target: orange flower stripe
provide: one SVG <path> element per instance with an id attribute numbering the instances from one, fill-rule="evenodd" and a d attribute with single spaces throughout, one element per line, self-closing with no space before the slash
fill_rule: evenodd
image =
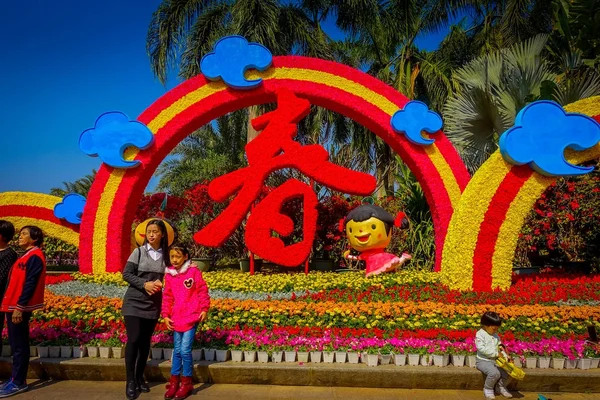
<path id="1" fill-rule="evenodd" d="M 336 316 L 357 317 L 364 316 L 370 319 L 378 317 L 385 319 L 414 316 L 430 318 L 435 317 L 476 317 L 490 310 L 491 305 L 465 305 L 428 302 L 387 302 L 353 303 L 322 302 L 314 303 L 285 300 L 258 301 L 254 300 L 212 299 L 211 304 L 211 314 L 219 319 L 219 314 L 242 314 L 246 313 L 256 315 L 266 314 L 269 318 L 278 318 L 282 316 L 315 317 Z M 550 319 L 556 321 L 581 320 L 600 320 L 600 307 L 586 306 L 502 305 L 493 305 L 494 310 L 504 318 L 512 318 L 527 317 L 533 319 Z M 86 297 L 74 297 L 55 295 L 46 291 L 46 304 L 41 313 L 46 314 L 54 313 L 57 317 L 66 315 L 70 312 L 80 312 L 109 317 L 120 317 L 122 299 L 114 299 Z"/>

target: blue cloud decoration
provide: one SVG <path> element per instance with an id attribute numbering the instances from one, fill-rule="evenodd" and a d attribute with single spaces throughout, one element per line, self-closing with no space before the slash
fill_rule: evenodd
<path id="1" fill-rule="evenodd" d="M 80 224 L 82 216 L 86 201 L 86 198 L 78 194 L 68 194 L 63 198 L 62 202 L 55 205 L 54 210 L 54 215 L 59 219 L 63 219 L 72 224 Z"/>
<path id="2" fill-rule="evenodd" d="M 529 164 L 538 173 L 548 176 L 567 176 L 588 174 L 594 167 L 583 167 L 571 164 L 565 158 L 564 152 L 568 148 L 578 151 L 586 150 L 596 145 L 600 140 L 600 125 L 593 119 L 585 115 L 574 113 L 566 113 L 560 105 L 551 101 L 543 100 L 528 104 L 517 115 L 514 126 L 506 131 L 500 138 L 499 145 L 502 156 L 508 162 L 515 165 Z"/>
<path id="3" fill-rule="evenodd" d="M 434 143 L 434 139 L 427 139 L 422 136 L 422 131 L 432 134 L 442 129 L 443 123 L 441 116 L 435 112 L 430 110 L 425 103 L 418 101 L 409 101 L 402 110 L 397 111 L 391 118 L 391 127 L 398 133 L 403 133 L 410 142 L 417 145 L 430 145 Z"/>
<path id="4" fill-rule="evenodd" d="M 260 44 L 256 43 L 250 43 L 242 36 L 233 35 L 222 38 L 216 42 L 213 52 L 208 53 L 202 58 L 200 66 L 202 72 L 206 78 L 213 81 L 222 79 L 227 86 L 238 90 L 251 89 L 256 87 L 261 84 L 262 79 L 247 80 L 243 74 L 249 69 L 255 69 L 259 71 L 265 71 L 271 66 L 272 60 L 272 54 L 267 48 Z"/>
<path id="5" fill-rule="evenodd" d="M 123 154 L 127 147 L 134 146 L 142 150 L 149 148 L 152 144 L 154 140 L 154 136 L 148 127 L 139 121 L 130 120 L 128 116 L 121 112 L 106 112 L 96 120 L 95 127 L 84 131 L 81 135 L 79 141 L 79 147 L 86 154 L 93 157 L 98 157 L 106 164 L 112 167 L 125 169 L 139 166 L 141 163 L 137 160 L 124 160 Z"/>

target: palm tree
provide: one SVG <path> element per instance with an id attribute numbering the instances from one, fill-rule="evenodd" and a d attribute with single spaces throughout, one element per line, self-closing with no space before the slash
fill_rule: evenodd
<path id="1" fill-rule="evenodd" d="M 196 184 L 205 181 L 209 181 L 217 177 L 242 167 L 245 163 L 244 156 L 244 147 L 246 143 L 245 128 L 247 124 L 247 113 L 243 109 L 220 117 L 213 123 L 205 125 L 178 144 L 171 154 L 171 158 L 162 163 L 157 170 L 160 180 L 157 186 L 158 190 L 180 195 L 187 189 L 192 187 Z"/>
<path id="2" fill-rule="evenodd" d="M 94 168 L 91 174 L 85 175 L 84 177 L 77 180 L 73 182 L 63 182 L 63 187 L 59 188 L 55 187 L 50 189 L 50 194 L 54 196 L 63 197 L 68 194 L 72 193 L 79 194 L 86 197 L 95 179 L 97 172 Z"/>
<path id="3" fill-rule="evenodd" d="M 550 65 L 542 56 L 546 46 L 548 35 L 538 35 L 524 42 L 518 43 L 508 48 L 493 52 L 477 58 L 452 74 L 458 89 L 448 100 L 444 108 L 445 132 L 460 150 L 468 168 L 473 172 L 496 150 L 499 136 L 513 124 L 517 113 L 529 102 L 543 98 L 555 100 L 563 105 L 586 97 L 600 94 L 600 79 L 597 74 L 586 75 L 583 79 L 559 79 L 559 75 L 553 72 Z"/>
<path id="4" fill-rule="evenodd" d="M 447 94 L 451 90 L 450 71 L 448 63 L 443 59 L 435 58 L 433 54 L 418 50 L 414 42 L 419 34 L 440 28 L 448 20 L 449 16 L 458 11 L 463 2 L 459 0 L 432 1 L 428 0 L 388 1 L 366 0 L 342 1 L 332 1 L 328 11 L 337 15 L 337 26 L 349 35 L 345 41 L 334 46 L 334 58 L 339 61 L 361 69 L 394 87 L 411 99 L 423 99 L 441 108 Z M 396 171 L 399 166 L 393 151 L 380 139 L 362 127 L 352 124 L 348 127 L 338 123 L 335 129 L 343 129 L 343 134 L 335 137 L 342 137 L 352 145 L 356 158 L 361 160 L 361 170 L 374 172 L 380 185 L 378 189 L 378 196 L 393 195 L 395 191 Z"/>
<path id="5" fill-rule="evenodd" d="M 323 11 L 325 0 L 305 1 L 302 7 L 294 4 L 281 5 L 277 0 L 215 0 L 211 1 L 191 0 L 163 0 L 158 9 L 153 15 L 147 37 L 147 47 L 153 72 L 164 85 L 169 70 L 177 65 L 181 79 L 188 79 L 200 73 L 200 61 L 203 56 L 212 50 L 214 43 L 220 38 L 227 35 L 240 34 L 250 41 L 263 44 L 275 55 L 284 55 L 294 52 L 321 58 L 330 58 L 328 39 L 319 25 L 326 16 Z M 258 135 L 249 122 L 246 128 L 248 142 Z M 250 120 L 258 114 L 256 107 L 249 107 Z"/>

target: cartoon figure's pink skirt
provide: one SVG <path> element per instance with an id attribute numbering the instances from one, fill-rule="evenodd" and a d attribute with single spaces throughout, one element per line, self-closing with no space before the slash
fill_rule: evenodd
<path id="1" fill-rule="evenodd" d="M 402 257 L 398 257 L 393 254 L 383 252 L 377 254 L 371 255 L 366 258 L 366 276 L 377 275 L 386 272 L 391 272 L 395 270 L 405 262 L 413 257 L 407 253 L 402 253 Z"/>

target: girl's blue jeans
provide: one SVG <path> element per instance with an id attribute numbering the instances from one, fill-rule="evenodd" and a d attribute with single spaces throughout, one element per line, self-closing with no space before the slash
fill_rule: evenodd
<path id="1" fill-rule="evenodd" d="M 172 362 L 171 375 L 178 376 L 181 374 L 185 377 L 191 377 L 193 373 L 192 346 L 194 340 L 194 336 L 198 325 L 197 324 L 192 328 L 185 332 L 174 332 L 174 346 Z"/>

